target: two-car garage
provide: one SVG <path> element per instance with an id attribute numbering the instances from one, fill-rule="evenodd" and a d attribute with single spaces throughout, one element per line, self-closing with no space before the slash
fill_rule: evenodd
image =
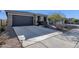
<path id="1" fill-rule="evenodd" d="M 12 15 L 12 26 L 28 26 L 33 25 L 33 17 L 31 16 L 24 16 L 16 15 Z"/>

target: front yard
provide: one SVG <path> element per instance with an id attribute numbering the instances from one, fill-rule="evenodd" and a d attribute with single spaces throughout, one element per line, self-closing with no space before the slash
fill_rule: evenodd
<path id="1" fill-rule="evenodd" d="M 44 40 L 43 40 L 42 39 L 37 42 L 26 47 L 26 48 L 43 48 L 44 47 L 44 48 L 65 48 L 66 47 L 66 48 L 69 47 L 70 49 L 71 47 L 79 47 L 79 43 L 78 42 L 79 41 L 79 28 L 78 27 L 71 26 L 71 27 L 70 26 L 65 27 L 68 31 L 62 33 L 62 34 L 59 34 L 48 38 Z M 0 46 L 1 48 L 21 48 L 22 47 L 22 43 L 21 42 L 19 42 L 19 40 L 18 40 L 17 36 L 14 30 L 13 30 L 13 28 L 8 28 L 7 30 L 1 33 L 0 33 L 1 35 L 0 35 Z M 35 31 L 32 30 L 31 28 L 30 30 L 32 30 L 31 33 L 33 32 L 34 33 L 34 32 L 37 33 L 36 30 L 40 31 L 38 29 L 35 29 Z M 25 41 L 24 44 L 28 44 Z M 43 33 L 44 31 L 42 32 L 42 34 L 45 34 Z M 55 29 L 52 29 L 52 31 Z M 26 32 L 26 29 L 24 33 Z M 32 41 L 28 43 L 31 43 Z M 50 33 L 51 33 L 51 30 Z M 29 27 L 30 28 L 30 27 Z M 40 28 L 39 28 L 40 29 Z M 44 30 L 44 29 L 43 30 Z M 46 29 L 45 29 L 46 30 Z M 40 32 L 39 32 L 40 33 Z M 27 40 L 26 40 L 27 41 Z M 74 42 L 74 43 L 73 43 Z M 77 45 L 78 44 L 78 45 Z"/>

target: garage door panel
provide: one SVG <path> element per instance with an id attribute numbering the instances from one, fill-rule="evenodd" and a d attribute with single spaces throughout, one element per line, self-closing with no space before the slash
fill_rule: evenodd
<path id="1" fill-rule="evenodd" d="M 12 26 L 28 26 L 33 25 L 33 17 L 31 16 L 24 16 L 15 15 L 11 16 L 14 18 L 12 18 L 13 20 L 12 23 L 13 21 Z"/>

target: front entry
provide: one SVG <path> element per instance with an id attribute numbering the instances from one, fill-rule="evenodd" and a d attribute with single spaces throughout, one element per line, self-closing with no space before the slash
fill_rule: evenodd
<path id="1" fill-rule="evenodd" d="M 38 16 L 38 22 L 37 20 L 38 25 L 43 25 L 47 24 L 47 20 L 46 17 L 42 17 L 41 19 L 41 16 Z"/>

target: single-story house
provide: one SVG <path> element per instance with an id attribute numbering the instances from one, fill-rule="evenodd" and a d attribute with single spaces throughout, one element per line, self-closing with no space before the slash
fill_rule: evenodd
<path id="1" fill-rule="evenodd" d="M 25 26 L 38 25 L 49 24 L 48 19 L 48 15 L 40 14 L 28 12 L 22 12 L 11 10 L 6 10 L 7 20 L 7 25 L 10 26 Z"/>

